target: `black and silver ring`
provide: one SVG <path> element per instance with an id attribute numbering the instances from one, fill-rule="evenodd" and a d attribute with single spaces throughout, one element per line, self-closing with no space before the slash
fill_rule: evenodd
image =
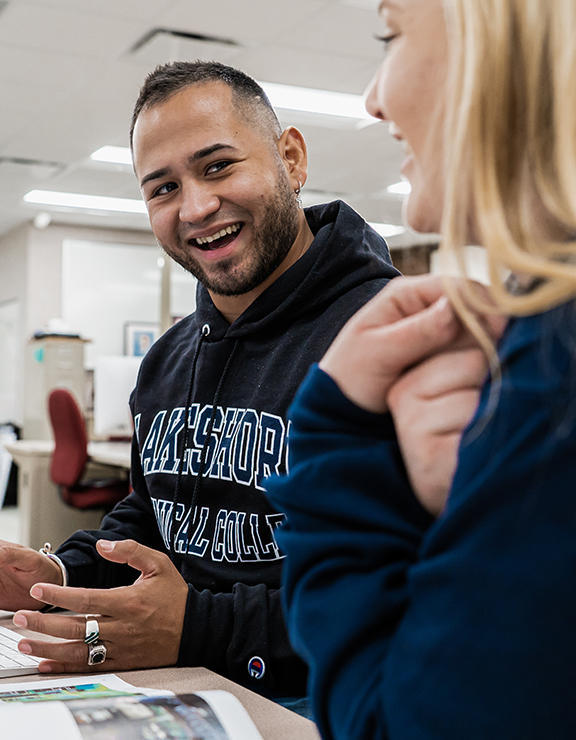
<path id="1" fill-rule="evenodd" d="M 107 650 L 103 643 L 98 642 L 88 645 L 88 662 L 87 660 L 89 666 L 98 665 L 104 662 L 106 659 Z"/>

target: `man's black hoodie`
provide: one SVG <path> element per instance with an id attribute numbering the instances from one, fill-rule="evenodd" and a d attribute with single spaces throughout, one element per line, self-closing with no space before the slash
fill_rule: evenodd
<path id="1" fill-rule="evenodd" d="M 311 364 L 320 359 L 346 320 L 396 275 L 384 240 L 350 207 L 338 201 L 305 210 L 314 239 L 304 255 L 259 296 L 231 326 L 215 307 L 205 287 L 198 285 L 196 312 L 179 322 L 153 345 L 143 361 L 131 403 L 135 427 L 131 475 L 134 491 L 105 518 L 98 532 L 77 532 L 57 552 L 68 568 L 71 586 L 111 587 L 134 582 L 135 570 L 103 561 L 94 550 L 97 538 L 131 539 L 168 553 L 190 587 L 178 664 L 204 666 L 255 689 L 283 694 L 303 694 L 307 670 L 291 649 L 284 626 L 279 594 L 282 557 L 273 534 L 284 518 L 267 501 L 264 490 L 266 476 L 286 470 L 289 430 L 286 420 L 287 409 Z"/>

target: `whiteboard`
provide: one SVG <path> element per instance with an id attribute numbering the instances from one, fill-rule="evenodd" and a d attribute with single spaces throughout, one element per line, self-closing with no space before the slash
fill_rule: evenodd
<path id="1" fill-rule="evenodd" d="M 124 351 L 124 328 L 127 323 L 159 323 L 161 271 L 158 260 L 164 255 L 160 247 L 69 239 L 63 241 L 62 268 L 62 318 L 71 329 L 90 341 L 85 350 L 85 366 L 93 370 L 100 355 L 122 355 Z M 171 272 L 171 315 L 181 317 L 195 311 L 196 279 L 180 268 L 174 267 Z"/>

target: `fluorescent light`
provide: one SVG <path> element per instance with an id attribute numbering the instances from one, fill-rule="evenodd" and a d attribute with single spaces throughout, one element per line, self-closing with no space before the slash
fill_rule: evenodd
<path id="1" fill-rule="evenodd" d="M 285 109 L 325 115 L 338 116 L 370 121 L 376 123 L 377 119 L 373 118 L 365 109 L 365 100 L 362 95 L 358 95 L 285 85 L 273 83 L 261 82 L 263 88 L 268 96 L 273 107 Z"/>
<path id="2" fill-rule="evenodd" d="M 368 224 L 381 236 L 385 238 L 394 236 L 399 235 L 405 232 L 405 227 L 391 224 L 383 223 L 378 223 L 372 222 Z"/>
<path id="3" fill-rule="evenodd" d="M 100 210 L 118 212 L 148 214 L 143 200 L 69 193 L 41 190 L 32 190 L 24 196 L 24 201 L 43 205 L 78 208 L 93 210 Z"/>
<path id="4" fill-rule="evenodd" d="M 108 145 L 102 147 L 90 155 L 91 160 L 127 165 L 132 165 L 132 158 L 130 150 L 128 147 L 113 146 Z"/>
<path id="5" fill-rule="evenodd" d="M 387 187 L 387 192 L 394 194 L 403 195 L 408 195 L 411 191 L 411 184 L 407 181 L 404 180 Z"/>

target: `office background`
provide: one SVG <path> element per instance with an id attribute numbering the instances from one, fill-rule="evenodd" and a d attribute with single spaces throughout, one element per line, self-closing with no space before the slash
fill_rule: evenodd
<path id="1" fill-rule="evenodd" d="M 194 280 L 175 265 L 164 264 L 141 206 L 139 190 L 129 163 L 98 161 L 90 156 L 103 147 L 126 147 L 131 110 L 145 75 L 157 64 L 176 59 L 215 59 L 240 67 L 260 81 L 361 96 L 383 56 L 383 46 L 373 36 L 382 32 L 376 13 L 376 0 L 53 0 L 5 0 L 0 3 L 0 339 L 0 421 L 22 424 L 26 383 L 25 352 L 32 333 L 59 320 L 86 339 L 85 364 L 90 372 L 100 356 L 129 354 L 126 337 L 131 328 L 166 325 L 194 309 Z M 309 148 L 310 170 L 303 196 L 305 206 L 341 197 L 385 232 L 399 268 L 413 273 L 426 269 L 433 236 L 416 235 L 402 228 L 401 195 L 387 190 L 397 183 L 403 148 L 388 135 L 384 126 L 353 114 L 337 115 L 292 109 L 276 103 L 282 125 L 294 124 L 303 131 Z M 56 194 L 98 196 L 92 203 L 59 205 Z"/>

